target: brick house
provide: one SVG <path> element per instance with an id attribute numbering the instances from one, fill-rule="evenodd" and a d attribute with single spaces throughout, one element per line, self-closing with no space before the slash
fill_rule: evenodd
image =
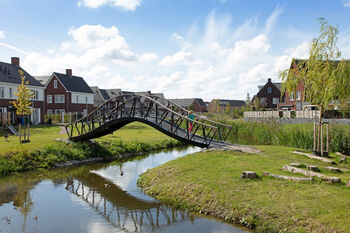
<path id="1" fill-rule="evenodd" d="M 226 109 L 227 106 L 229 106 L 231 111 L 234 109 L 240 109 L 246 105 L 245 101 L 241 100 L 237 100 L 219 99 L 214 99 L 209 103 L 208 107 L 208 111 L 212 112 L 216 112 L 217 110 L 217 104 L 219 104 L 220 108 L 222 111 Z"/>
<path id="2" fill-rule="evenodd" d="M 47 115 L 67 113 L 71 114 L 75 114 L 77 116 L 81 114 L 85 116 L 90 112 L 94 110 L 94 93 L 84 80 L 82 77 L 72 75 L 72 69 L 67 69 L 65 74 L 54 72 L 50 77 L 46 84 L 45 95 L 45 107 Z"/>
<path id="3" fill-rule="evenodd" d="M 2 116 L 9 118 L 12 123 L 16 123 L 15 122 L 17 118 L 16 114 L 16 110 L 10 102 L 15 100 L 17 98 L 15 94 L 19 85 L 21 84 L 21 79 L 20 75 L 18 71 L 20 68 L 24 73 L 25 79 L 28 83 L 27 87 L 31 90 L 35 97 L 32 100 L 32 113 L 30 119 L 33 124 L 38 124 L 44 122 L 44 93 L 45 87 L 32 76 L 21 67 L 20 66 L 20 59 L 17 57 L 11 57 L 11 63 L 0 62 L 0 111 Z"/>
<path id="4" fill-rule="evenodd" d="M 261 107 L 267 109 L 277 109 L 281 96 L 281 90 L 280 92 L 281 87 L 281 83 L 272 83 L 271 79 L 269 78 L 267 82 L 264 86 L 258 86 L 259 90 L 257 94 L 253 97 L 251 102 L 253 106 L 254 109 L 254 105 L 255 101 L 259 101 Z"/>
<path id="5" fill-rule="evenodd" d="M 302 110 L 304 105 L 308 105 L 310 103 L 304 102 L 304 98 L 305 88 L 303 81 L 301 80 L 298 85 L 296 89 L 295 93 L 291 93 L 287 91 L 286 91 L 282 97 L 282 101 L 281 102 L 278 106 L 279 109 L 288 110 L 295 110 L 299 111 Z M 304 60 L 300 59 L 293 59 L 290 66 L 290 69 L 297 69 L 298 63 Z"/>
<path id="6" fill-rule="evenodd" d="M 194 112 L 207 112 L 207 107 L 203 100 L 200 98 L 191 98 L 187 99 L 171 99 L 169 100 L 184 108 L 188 110 L 192 107 Z"/>

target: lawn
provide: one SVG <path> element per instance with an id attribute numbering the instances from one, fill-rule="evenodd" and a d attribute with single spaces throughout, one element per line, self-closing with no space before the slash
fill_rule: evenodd
<path id="1" fill-rule="evenodd" d="M 19 143 L 18 137 L 13 135 L 5 143 L 4 131 L 0 129 L 0 155 L 11 152 L 27 150 L 29 151 L 43 147 L 47 145 L 58 143 L 56 141 L 57 138 L 67 138 L 67 133 L 60 134 L 60 126 L 32 126 L 30 129 L 30 143 Z M 116 131 L 112 134 L 107 135 L 95 140 L 99 142 L 105 141 L 114 142 L 112 141 L 135 142 L 153 143 L 166 139 L 171 139 L 165 135 L 151 127 L 142 123 L 134 122 Z"/>
<path id="2" fill-rule="evenodd" d="M 270 146 L 257 146 L 264 152 L 260 154 L 250 154 L 228 151 L 214 151 L 198 153 L 171 161 L 161 166 L 147 171 L 139 180 L 139 184 L 147 193 L 165 202 L 173 204 L 179 207 L 187 208 L 220 217 L 228 221 L 242 224 L 256 229 L 257 232 L 350 232 L 350 188 L 344 184 L 350 180 L 350 164 L 334 165 L 338 167 L 343 168 L 344 172 L 335 174 L 326 170 L 326 164 L 303 156 L 289 153 L 293 148 Z M 263 172 L 267 172 L 280 175 L 299 176 L 282 170 L 283 166 L 296 161 L 308 165 L 317 165 L 321 170 L 322 174 L 341 177 L 343 184 L 329 184 L 318 180 L 303 182 L 288 181 L 262 176 Z M 260 177 L 255 180 L 248 180 L 240 178 L 242 171 L 255 171 Z M 338 162 L 338 156 L 333 159 Z"/>

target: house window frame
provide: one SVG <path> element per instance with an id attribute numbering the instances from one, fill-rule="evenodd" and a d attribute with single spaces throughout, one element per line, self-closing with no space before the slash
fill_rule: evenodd
<path id="1" fill-rule="evenodd" d="M 47 95 L 47 102 L 48 104 L 52 104 L 52 99 L 53 101 L 52 95 Z"/>
<path id="2" fill-rule="evenodd" d="M 270 94 L 272 94 L 272 87 L 268 87 L 267 89 L 267 93 Z"/>
<path id="3" fill-rule="evenodd" d="M 56 90 L 58 86 L 57 81 L 55 78 L 54 83 L 54 87 Z"/>
<path id="4" fill-rule="evenodd" d="M 4 99 L 5 97 L 5 87 L 2 87 L 1 85 L 0 90 L 0 98 Z"/>
<path id="5" fill-rule="evenodd" d="M 10 87 L 9 90 L 9 98 L 11 98 L 12 100 L 13 96 L 12 87 Z"/>
<path id="6" fill-rule="evenodd" d="M 301 95 L 300 91 L 297 91 L 296 94 L 296 100 L 301 100 Z"/>
<path id="7" fill-rule="evenodd" d="M 273 100 L 272 101 L 274 105 L 280 104 L 279 103 L 279 101 L 280 99 L 276 97 L 275 97 L 271 99 Z M 276 102 L 276 100 L 277 100 L 277 101 Z"/>
<path id="8" fill-rule="evenodd" d="M 54 98 L 55 104 L 57 104 L 55 103 L 60 104 L 65 103 L 65 95 L 63 94 L 57 94 L 59 95 L 54 95 Z"/>
<path id="9" fill-rule="evenodd" d="M 291 93 L 289 97 L 290 101 L 294 101 L 294 93 Z"/>

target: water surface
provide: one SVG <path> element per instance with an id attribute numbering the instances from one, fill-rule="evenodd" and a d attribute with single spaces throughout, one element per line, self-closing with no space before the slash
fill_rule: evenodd
<path id="1" fill-rule="evenodd" d="M 29 172 L 0 178 L 0 232 L 50 232 L 54 233 L 65 232 L 92 232 L 191 232 L 209 232 L 222 233 L 231 232 L 240 233 L 245 231 L 232 225 L 221 222 L 217 219 L 172 208 L 162 204 L 153 198 L 143 194 L 136 184 L 139 175 L 147 170 L 169 161 L 201 150 L 200 148 L 191 147 L 164 151 L 143 156 L 122 163 L 116 162 L 82 166 L 66 169 L 56 169 L 49 171 L 41 171 Z"/>

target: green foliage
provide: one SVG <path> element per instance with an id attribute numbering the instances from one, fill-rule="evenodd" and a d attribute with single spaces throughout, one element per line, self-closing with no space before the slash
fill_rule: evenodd
<path id="1" fill-rule="evenodd" d="M 274 174 L 293 176 L 300 176 L 296 174 L 292 174 L 281 169 L 285 165 L 296 161 L 303 164 L 312 164 L 317 166 L 321 169 L 321 173 L 327 176 L 334 176 L 335 174 L 324 168 L 328 166 L 320 161 L 310 159 L 304 156 L 290 153 L 292 148 L 265 146 L 259 146 L 263 153 L 257 154 L 251 154 L 229 151 L 210 151 L 193 154 L 174 160 L 155 168 L 149 170 L 140 176 L 138 184 L 147 194 L 151 195 L 164 202 L 180 208 L 185 208 L 195 212 L 205 213 L 214 216 L 255 229 L 255 232 L 350 232 L 349 218 L 350 214 L 347 207 L 350 199 L 350 189 L 343 184 L 332 185 L 316 180 L 309 182 L 296 182 L 277 179 L 263 176 L 264 171 Z M 337 174 L 345 183 L 350 179 L 349 164 L 336 165 L 345 171 Z M 260 178 L 253 180 L 240 179 L 241 171 L 254 170 Z"/>
<path id="2" fill-rule="evenodd" d="M 19 115 L 26 115 L 31 114 L 31 110 L 30 107 L 32 103 L 31 104 L 31 100 L 34 96 L 34 94 L 28 89 L 27 84 L 28 86 L 28 81 L 25 81 L 25 78 L 24 73 L 22 70 L 18 70 L 19 73 L 21 78 L 21 85 L 18 86 L 17 91 L 15 94 L 17 97 L 17 99 L 16 100 L 11 102 L 15 107 L 16 109 L 16 113 Z"/>
<path id="3" fill-rule="evenodd" d="M 285 146 L 298 148 L 311 150 L 313 147 L 313 124 L 296 124 L 284 125 L 273 122 L 255 122 L 233 121 L 227 121 L 222 123 L 232 125 L 232 132 L 228 140 L 232 143 L 247 145 L 268 145 Z M 330 125 L 330 151 L 335 152 L 341 152 L 350 155 L 350 132 L 348 126 L 334 125 Z"/>
<path id="4" fill-rule="evenodd" d="M 282 90 L 282 95 L 286 91 L 293 93 L 296 97 L 296 89 L 299 83 L 303 82 L 305 86 L 304 100 L 319 107 L 322 113 L 330 107 L 330 102 L 337 99 L 343 100 L 349 98 L 350 94 L 350 84 L 348 80 L 350 73 L 350 63 L 344 60 L 339 61 L 341 54 L 340 50 L 336 46 L 338 38 L 338 28 L 330 25 L 322 18 L 320 18 L 320 35 L 310 43 L 309 56 L 307 60 L 292 60 L 293 67 L 280 72 L 280 77 L 283 81 Z"/>

